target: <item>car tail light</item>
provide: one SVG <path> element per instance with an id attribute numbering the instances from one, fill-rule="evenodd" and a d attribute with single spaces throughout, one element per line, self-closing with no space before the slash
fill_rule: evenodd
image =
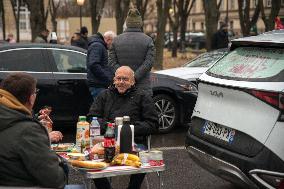
<path id="1" fill-rule="evenodd" d="M 284 180 L 283 178 L 278 187 L 278 189 L 284 189 Z"/>
<path id="2" fill-rule="evenodd" d="M 279 118 L 282 121 L 284 121 L 284 95 L 282 93 L 274 92 L 260 91 L 254 90 L 250 90 L 249 93 L 261 100 L 265 102 L 274 107 L 275 107 L 281 111 L 281 114 Z"/>

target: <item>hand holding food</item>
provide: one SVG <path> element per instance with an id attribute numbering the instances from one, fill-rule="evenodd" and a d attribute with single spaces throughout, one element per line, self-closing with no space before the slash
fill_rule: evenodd
<path id="1" fill-rule="evenodd" d="M 38 118 L 43 126 L 47 128 L 45 129 L 49 130 L 47 131 L 50 132 L 52 131 L 52 128 L 53 122 L 49 116 L 52 110 L 51 107 L 46 107 L 44 108 L 39 111 Z"/>
<path id="2" fill-rule="evenodd" d="M 63 136 L 61 132 L 59 131 L 51 131 L 49 134 L 50 141 L 53 142 L 60 142 L 58 141 L 62 140 Z"/>

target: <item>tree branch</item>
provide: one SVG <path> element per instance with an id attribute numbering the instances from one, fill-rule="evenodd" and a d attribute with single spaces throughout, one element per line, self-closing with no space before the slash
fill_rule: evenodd
<path id="1" fill-rule="evenodd" d="M 194 5 L 196 0 L 192 0 L 188 10 L 186 14 L 187 17 L 190 13 Z M 188 2 L 189 2 L 189 1 L 188 0 Z"/>

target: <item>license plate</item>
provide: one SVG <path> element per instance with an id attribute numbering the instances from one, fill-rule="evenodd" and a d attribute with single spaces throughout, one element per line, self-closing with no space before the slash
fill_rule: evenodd
<path id="1" fill-rule="evenodd" d="M 219 126 L 215 123 L 208 121 L 206 121 L 202 129 L 203 134 L 206 134 L 222 140 L 229 143 L 232 143 L 234 139 L 235 134 L 235 130 L 233 129 L 228 128 L 220 126 Z"/>

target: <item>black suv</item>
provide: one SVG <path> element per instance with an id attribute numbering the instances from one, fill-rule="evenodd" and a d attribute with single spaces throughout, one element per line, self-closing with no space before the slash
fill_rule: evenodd
<path id="1" fill-rule="evenodd" d="M 34 76 L 38 81 L 38 88 L 40 89 L 34 109 L 37 111 L 45 105 L 50 105 L 53 109 L 52 117 L 57 127 L 59 122 L 68 122 L 75 123 L 80 115 L 86 115 L 92 102 L 92 98 L 89 93 L 86 80 L 86 51 L 80 48 L 69 46 L 50 44 L 8 44 L 0 46 L 0 80 L 6 77 L 6 75 L 12 72 L 22 71 L 27 72 Z M 197 97 L 196 88 L 195 84 L 186 80 L 181 79 L 174 77 L 152 73 L 151 75 L 154 98 L 155 105 L 159 113 L 160 129 L 161 132 L 169 132 L 173 127 L 179 123 L 187 123 L 190 119 L 191 113 Z M 192 88 L 195 91 L 191 92 Z"/>

